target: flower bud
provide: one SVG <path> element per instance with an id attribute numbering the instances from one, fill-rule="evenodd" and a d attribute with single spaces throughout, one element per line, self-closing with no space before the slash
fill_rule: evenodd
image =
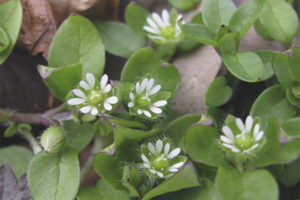
<path id="1" fill-rule="evenodd" d="M 59 128 L 54 126 L 49 128 L 42 134 L 41 140 L 41 144 L 44 149 L 44 151 L 51 153 L 58 153 L 62 148 L 64 144 L 65 140 L 64 132 Z"/>

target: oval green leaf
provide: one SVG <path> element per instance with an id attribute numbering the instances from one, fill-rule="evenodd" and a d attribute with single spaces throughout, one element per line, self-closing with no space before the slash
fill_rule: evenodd
<path id="1" fill-rule="evenodd" d="M 125 20 L 126 22 L 132 30 L 136 32 L 145 36 L 147 35 L 147 33 L 143 28 L 146 24 L 146 20 L 149 14 L 149 12 L 143 8 L 134 3 L 132 3 L 128 5 L 125 11 Z"/>
<path id="2" fill-rule="evenodd" d="M 55 154 L 48 154 L 44 152 L 41 152 L 35 155 L 29 167 L 27 177 L 30 189 L 32 196 L 35 200 L 57 200 L 61 199 L 66 200 L 73 200 L 77 193 L 79 185 L 80 178 L 79 177 L 79 172 L 80 168 L 76 150 L 68 149 L 59 155 Z"/>
<path id="3" fill-rule="evenodd" d="M 48 61 L 49 67 L 62 67 L 74 64 L 81 63 L 83 67 L 82 72 L 82 78 L 85 78 L 85 74 L 88 72 L 93 73 L 96 78 L 100 78 L 102 74 L 104 69 L 105 57 L 105 53 L 104 46 L 100 37 L 96 29 L 90 21 L 83 17 L 79 16 L 69 16 L 64 22 L 56 33 L 54 38 L 52 41 L 49 52 Z"/>
<path id="4" fill-rule="evenodd" d="M 182 26 L 182 30 L 188 38 L 190 38 L 200 43 L 211 45 L 215 46 L 217 43 L 215 40 L 216 34 L 214 33 L 203 25 L 202 24 L 194 23 L 188 23 L 190 24 L 185 24 Z"/>
<path id="5" fill-rule="evenodd" d="M 168 0 L 168 3 L 172 5 L 172 6 L 181 10 L 186 10 L 194 8 L 200 1 L 201 0 L 183 0 L 185 1 L 181 0 Z"/>

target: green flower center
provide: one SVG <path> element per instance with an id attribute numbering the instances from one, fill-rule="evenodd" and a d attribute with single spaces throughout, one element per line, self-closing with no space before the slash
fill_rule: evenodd
<path id="1" fill-rule="evenodd" d="M 168 168 L 169 167 L 169 163 L 167 159 L 163 156 L 161 156 L 157 158 L 153 161 L 153 166 L 157 169 L 162 170 L 162 169 L 164 170 Z"/>
<path id="2" fill-rule="evenodd" d="M 88 102 L 93 105 L 97 105 L 101 103 L 102 103 L 103 99 L 104 99 L 104 95 L 99 91 L 98 91 L 95 90 L 91 91 L 88 97 Z"/>
<path id="3" fill-rule="evenodd" d="M 246 134 L 241 134 L 236 137 L 236 146 L 242 149 L 248 149 L 253 146 L 253 139 L 249 133 L 244 133 Z"/>
<path id="4" fill-rule="evenodd" d="M 143 96 L 138 97 L 137 101 L 140 106 L 144 108 L 148 108 L 150 106 L 151 100 L 147 97 L 145 95 L 141 95 Z"/>
<path id="5" fill-rule="evenodd" d="M 167 26 L 161 29 L 161 34 L 164 38 L 169 39 L 173 39 L 175 36 L 176 32 L 174 27 L 170 25 L 168 26 Z"/>

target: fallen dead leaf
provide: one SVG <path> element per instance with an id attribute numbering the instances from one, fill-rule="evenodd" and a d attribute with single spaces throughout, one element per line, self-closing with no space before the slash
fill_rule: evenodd
<path id="1" fill-rule="evenodd" d="M 38 0 L 40 1 L 32 0 L 22 0 L 23 12 L 23 16 L 22 25 L 18 40 L 18 45 L 28 50 L 31 55 L 36 55 L 39 53 L 43 53 L 43 56 L 47 59 L 48 52 L 49 46 L 56 31 L 56 27 L 54 19 L 51 12 L 50 7 L 47 0 Z"/>

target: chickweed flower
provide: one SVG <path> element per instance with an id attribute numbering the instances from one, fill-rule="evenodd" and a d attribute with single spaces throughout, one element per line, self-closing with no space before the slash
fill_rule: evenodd
<path id="1" fill-rule="evenodd" d="M 159 116 L 162 112 L 162 108 L 166 106 L 167 105 L 167 101 L 165 96 L 159 94 L 160 88 L 161 90 L 161 85 L 154 85 L 154 81 L 155 82 L 153 78 L 147 79 L 149 78 L 145 78 L 142 82 L 137 82 L 135 86 L 131 92 L 129 96 L 130 101 L 128 104 L 129 110 L 130 108 L 130 113 L 147 116 L 145 117 L 150 118 L 155 118 Z"/>
<path id="2" fill-rule="evenodd" d="M 264 135 L 264 131 L 260 129 L 260 125 L 257 121 L 256 125 L 252 116 L 248 116 L 246 119 L 246 123 L 244 124 L 240 118 L 237 118 L 235 122 L 235 127 L 224 126 L 221 131 L 225 134 L 219 137 L 223 146 L 228 149 L 235 153 L 241 153 L 245 155 L 250 154 L 250 152 L 254 151 L 259 148 L 262 144 L 263 139 Z"/>
<path id="3" fill-rule="evenodd" d="M 181 149 L 180 148 L 176 148 L 172 150 L 171 149 L 171 144 L 169 139 L 165 138 L 163 141 L 159 139 L 160 140 L 157 140 L 155 144 L 149 143 L 148 144 L 148 145 L 143 144 L 141 148 L 142 148 L 142 153 L 141 157 L 143 161 L 143 167 L 147 172 L 150 177 L 159 178 L 167 178 L 171 176 L 175 173 L 179 171 L 179 170 L 184 164 L 187 160 L 187 157 L 179 155 L 181 151 Z"/>
<path id="4" fill-rule="evenodd" d="M 180 20 L 182 20 L 182 15 L 175 15 L 175 20 L 172 20 L 170 15 L 166 9 L 165 8 L 162 12 L 162 16 L 159 16 L 156 12 L 152 13 L 152 15 L 147 18 L 147 24 L 143 27 L 148 33 L 148 37 L 155 42 L 159 44 L 177 43 L 178 42 L 182 39 L 182 33 L 181 29 L 179 25 Z"/>
<path id="5" fill-rule="evenodd" d="M 67 101 L 68 105 L 75 106 L 81 111 L 79 112 L 86 114 L 90 113 L 93 115 L 98 115 L 104 112 L 111 111 L 113 107 L 111 106 L 119 101 L 118 100 L 117 96 L 113 96 L 113 92 L 111 84 L 108 84 L 108 76 L 105 74 L 102 76 L 100 82 L 97 81 L 92 73 L 86 73 L 86 81 L 80 81 L 77 89 L 72 90 L 72 92 L 75 96 Z"/>

